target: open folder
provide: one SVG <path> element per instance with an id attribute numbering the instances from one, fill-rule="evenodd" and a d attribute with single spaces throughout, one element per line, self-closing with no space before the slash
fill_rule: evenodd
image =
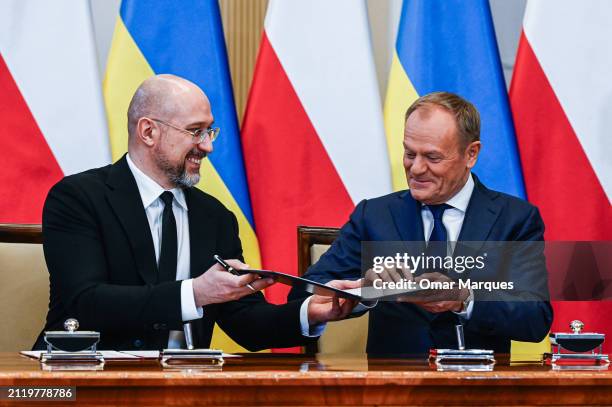
<path id="1" fill-rule="evenodd" d="M 417 297 L 424 294 L 426 290 L 418 288 L 410 289 L 381 289 L 370 286 L 343 290 L 328 286 L 322 283 L 307 279 L 279 272 L 267 270 L 250 269 L 236 270 L 239 274 L 246 274 L 250 273 L 258 275 L 265 278 L 272 278 L 277 282 L 297 288 L 313 294 L 324 296 L 344 298 L 356 300 L 362 302 L 368 302 L 382 300 L 393 300 L 399 297 Z"/>

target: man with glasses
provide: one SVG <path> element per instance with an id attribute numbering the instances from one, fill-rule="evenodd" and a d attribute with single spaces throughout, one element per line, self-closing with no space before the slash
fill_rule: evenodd
<path id="1" fill-rule="evenodd" d="M 201 161 L 213 151 L 213 143 L 220 130 L 214 127 L 210 103 L 202 90 L 187 80 L 171 75 L 158 75 L 143 82 L 134 95 L 128 110 L 128 153 L 114 164 L 64 178 L 50 190 L 43 211 L 44 252 L 50 275 L 50 306 L 44 330 L 62 330 L 66 318 L 77 318 L 82 330 L 95 330 L 101 333 L 100 349 L 160 349 L 168 347 L 186 347 L 183 325 L 190 321 L 194 347 L 209 347 L 215 321 L 240 344 L 251 350 L 300 345 L 317 336 L 321 323 L 346 316 L 354 306 L 353 302 L 316 296 L 279 305 L 268 304 L 259 291 L 274 283 L 251 274 L 236 276 L 224 270 L 213 258 L 216 253 L 236 269 L 248 268 L 243 262 L 236 217 L 215 198 L 193 187 L 199 182 Z M 341 288 L 351 288 L 357 283 L 337 281 L 331 284 Z M 44 349 L 41 333 L 34 347 Z"/>

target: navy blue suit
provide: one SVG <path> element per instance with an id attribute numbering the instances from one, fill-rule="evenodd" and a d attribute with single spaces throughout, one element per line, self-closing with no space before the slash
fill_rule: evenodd
<path id="1" fill-rule="evenodd" d="M 510 353 L 510 340 L 541 341 L 548 332 L 552 321 L 552 309 L 547 299 L 547 282 L 545 261 L 540 243 L 543 239 L 544 225 L 537 208 L 525 201 L 487 188 L 474 176 L 475 184 L 458 240 L 466 242 L 531 241 L 530 249 L 510 256 L 505 255 L 489 259 L 487 264 L 503 268 L 504 279 L 515 281 L 523 292 L 520 297 L 530 301 L 485 301 L 487 293 L 476 290 L 473 311 L 470 319 L 463 322 L 467 347 L 489 349 L 503 353 Z M 304 277 L 322 282 L 334 279 L 356 279 L 361 277 L 361 241 L 424 241 L 424 235 L 420 203 L 413 198 L 408 190 L 372 199 L 366 200 L 359 203 L 330 249 L 307 272 Z M 370 312 L 367 352 L 371 354 L 419 354 L 428 352 L 430 348 L 457 348 L 454 326 L 458 323 L 458 316 L 451 312 L 433 314 L 411 303 L 380 302 Z M 294 289 L 290 294 L 291 299 L 304 296 Z"/>

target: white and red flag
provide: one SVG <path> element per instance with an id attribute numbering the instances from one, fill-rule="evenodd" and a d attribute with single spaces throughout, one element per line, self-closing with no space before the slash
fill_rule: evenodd
<path id="1" fill-rule="evenodd" d="M 605 0 L 590 0 L 582 2 L 571 0 L 530 0 L 527 6 L 510 93 L 511 102 L 528 199 L 540 208 L 546 227 L 546 240 L 612 241 L 612 209 L 610 202 L 612 191 L 612 83 L 610 76 L 612 69 L 612 26 L 609 19 L 612 14 L 612 2 Z M 568 323 L 574 319 L 584 320 L 588 332 L 612 332 L 612 302 L 571 301 L 555 303 L 555 318 L 552 331 L 569 331 Z M 550 270 L 552 279 L 565 278 Z"/>
<path id="2" fill-rule="evenodd" d="M 89 1 L 58 0 L 50 2 L 30 0 L 3 0 L 0 4 L 0 160 L 2 167 L 0 174 L 0 222 L 27 223 L 40 223 L 42 206 L 49 188 L 63 176 L 109 163 L 110 155 L 98 68 L 96 59 Z"/>
<path id="3" fill-rule="evenodd" d="M 297 267 L 296 225 L 339 226 L 346 222 L 355 204 L 363 199 L 391 192 L 390 172 L 385 140 L 381 104 L 372 52 L 366 4 L 363 0 L 334 0 L 294 1 L 270 0 L 264 30 L 242 130 L 243 148 L 256 230 L 260 245 L 263 267 L 295 274 Z M 267 298 L 275 302 L 284 302 L 287 288 L 277 285 L 266 291 Z"/>

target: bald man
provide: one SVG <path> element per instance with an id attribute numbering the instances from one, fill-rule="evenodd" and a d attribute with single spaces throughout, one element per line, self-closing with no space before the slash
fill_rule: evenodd
<path id="1" fill-rule="evenodd" d="M 62 330 L 66 318 L 77 318 L 82 329 L 101 332 L 100 349 L 155 349 L 185 347 L 183 324 L 190 321 L 195 347 L 205 348 L 209 346 L 215 321 L 235 340 L 249 350 L 300 345 L 316 338 L 325 322 L 345 317 L 355 304 L 351 302 L 317 296 L 280 305 L 268 304 L 259 291 L 274 283 L 269 279 L 260 279 L 254 275 L 234 276 L 215 263 L 213 256 L 217 254 L 237 269 L 245 268 L 236 217 L 216 199 L 193 186 L 199 182 L 201 161 L 213 151 L 213 143 L 220 131 L 213 126 L 211 106 L 204 92 L 193 83 L 173 75 L 158 75 L 143 82 L 134 95 L 128 110 L 128 153 L 112 165 L 65 177 L 50 190 L 43 211 L 44 252 L 50 276 L 50 306 L 44 330 Z M 338 281 L 331 284 L 350 289 L 355 283 Z M 42 331 L 33 348 L 45 348 Z"/>

